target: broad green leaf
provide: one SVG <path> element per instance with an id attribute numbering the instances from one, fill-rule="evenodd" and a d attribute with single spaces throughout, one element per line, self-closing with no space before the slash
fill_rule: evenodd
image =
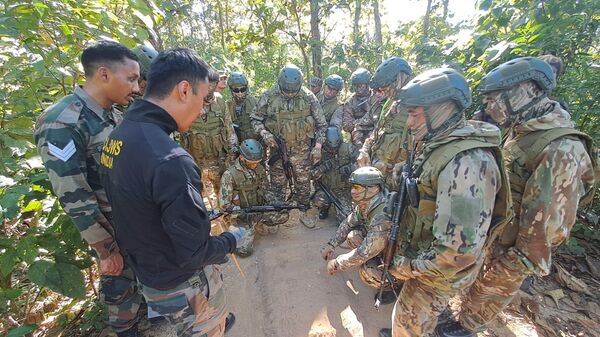
<path id="1" fill-rule="evenodd" d="M 72 298 L 83 298 L 85 295 L 85 288 L 83 275 L 79 269 L 72 264 L 56 263 L 45 260 L 40 260 L 31 264 L 31 265 L 27 273 L 28 278 L 39 286 L 42 287 L 46 287 L 56 292 Z"/>
<path id="2" fill-rule="evenodd" d="M 13 271 L 15 266 L 18 261 L 18 254 L 16 250 L 12 248 L 8 248 L 3 251 L 0 248 L 0 274 L 4 276 L 8 275 Z"/>
<path id="3" fill-rule="evenodd" d="M 34 325 L 26 325 L 18 327 L 9 331 L 6 337 L 20 337 L 28 334 L 36 330 L 37 329 L 37 325 L 33 324 Z"/>

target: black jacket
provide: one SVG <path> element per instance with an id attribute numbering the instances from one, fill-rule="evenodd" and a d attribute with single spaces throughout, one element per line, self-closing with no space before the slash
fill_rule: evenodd
<path id="1" fill-rule="evenodd" d="M 125 119 L 110 135 L 103 147 L 100 160 L 104 187 L 112 207 L 113 224 L 119 246 L 125 253 L 140 282 L 145 285 L 162 290 L 172 288 L 186 280 L 202 267 L 223 260 L 225 255 L 234 251 L 236 244 L 234 236 L 227 232 L 217 236 L 210 236 L 210 222 L 201 195 L 200 171 L 189 154 L 170 138 L 169 134 L 177 129 L 176 122 L 166 111 L 154 104 L 144 100 L 137 100 L 130 108 Z"/>

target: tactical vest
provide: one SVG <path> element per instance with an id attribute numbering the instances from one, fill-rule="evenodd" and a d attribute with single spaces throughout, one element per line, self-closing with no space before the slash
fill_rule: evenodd
<path id="1" fill-rule="evenodd" d="M 408 130 L 406 123 L 408 118 L 408 113 L 406 109 L 402 109 L 397 112 L 388 111 L 378 122 L 378 126 L 375 130 L 376 134 L 374 140 L 371 150 L 371 162 L 379 161 L 384 163 L 389 171 L 393 168 L 393 165 L 402 161 L 406 160 L 405 142 L 407 138 Z M 391 109 L 395 109 L 393 104 Z M 387 172 L 383 172 L 385 176 Z"/>
<path id="2" fill-rule="evenodd" d="M 260 179 L 266 179 L 266 173 L 263 166 L 259 164 L 255 170 L 245 169 L 240 170 L 241 163 L 235 162 L 237 163 L 228 169 L 233 179 L 233 195 L 239 195 L 241 208 L 246 208 L 252 206 L 265 205 L 265 200 L 263 192 L 259 187 L 263 185 L 264 182 Z"/>
<path id="3" fill-rule="evenodd" d="M 351 99 L 349 103 L 352 115 L 355 121 L 363 117 L 369 110 L 369 97 L 358 97 L 354 95 Z"/>
<path id="4" fill-rule="evenodd" d="M 347 178 L 343 180 L 338 169 L 340 166 L 352 163 L 355 159 L 352 154 L 352 146 L 347 143 L 342 143 L 335 153 L 331 153 L 326 147 L 323 147 L 322 152 L 323 156 L 321 160 L 324 163 L 331 160 L 331 171 L 326 172 L 322 177 L 323 183 L 333 190 L 339 190 L 350 191 L 350 184 Z"/>
<path id="5" fill-rule="evenodd" d="M 489 149 L 495 158 L 500 172 L 502 186 L 496 198 L 493 214 L 484 249 L 489 248 L 512 218 L 511 199 L 509 184 L 504 168 L 501 151 L 496 144 L 490 143 L 482 137 L 473 136 L 468 138 L 458 137 L 449 137 L 427 145 L 413 166 L 415 174 L 418 178 L 418 189 L 420 197 L 418 208 L 409 206 L 403 220 L 400 228 L 397 251 L 402 252 L 406 257 L 414 258 L 422 251 L 429 249 L 434 239 L 432 229 L 436 210 L 437 184 L 438 178 L 441 172 L 459 153 L 473 149 Z"/>
<path id="6" fill-rule="evenodd" d="M 324 98 L 321 102 L 325 118 L 328 124 L 329 124 L 333 115 L 336 110 L 340 105 L 340 104 L 337 97 L 334 98 L 329 100 L 328 100 Z"/>
<path id="7" fill-rule="evenodd" d="M 298 146 L 309 144 L 311 139 L 315 138 L 315 122 L 311 113 L 311 103 L 309 99 L 308 94 L 303 87 L 296 97 L 289 99 L 276 92 L 271 93 L 268 99 L 267 112 L 265 118 L 265 126 L 272 134 L 283 136 L 287 143 L 291 145 L 294 144 Z"/>
<path id="8" fill-rule="evenodd" d="M 522 198 L 526 184 L 535 168 L 538 161 L 537 158 L 550 143 L 562 137 L 566 137 L 583 142 L 590 156 L 596 175 L 599 176 L 597 152 L 593 146 L 592 139 L 586 134 L 572 128 L 566 127 L 559 127 L 554 129 L 534 131 L 523 135 L 519 135 L 508 143 L 503 147 L 503 153 L 506 167 L 508 172 L 515 214 L 515 219 L 512 223 L 508 225 L 501 237 L 500 242 L 502 245 L 511 246 L 515 243 L 519 225 L 519 220 Z M 592 201 L 595 189 L 593 187 L 586 195 L 581 198 L 580 203 L 583 206 Z"/>
<path id="9" fill-rule="evenodd" d="M 359 221 L 362 225 L 361 231 L 362 230 L 365 236 L 371 229 L 370 225 L 375 215 L 385 213 L 384 211 L 386 198 L 381 198 L 381 203 L 372 208 L 369 213 L 364 216 L 357 206 L 355 206 L 355 212 Z"/>
<path id="10" fill-rule="evenodd" d="M 228 144 L 225 138 L 224 133 L 225 123 L 225 114 L 228 113 L 225 102 L 221 99 L 215 98 L 214 102 L 208 106 L 205 106 L 206 114 L 198 118 L 194 121 L 190 128 L 190 136 L 195 138 L 192 142 L 197 143 L 195 150 L 200 158 L 219 158 L 225 155 Z"/>
<path id="11" fill-rule="evenodd" d="M 235 100 L 232 98 L 228 103 L 228 109 L 231 115 L 233 123 L 236 124 L 239 131 L 238 140 L 240 142 L 247 139 L 257 139 L 257 136 L 251 123 L 250 114 L 255 108 L 257 104 L 257 99 L 251 96 L 247 96 L 243 103 L 239 106 L 236 106 Z"/>

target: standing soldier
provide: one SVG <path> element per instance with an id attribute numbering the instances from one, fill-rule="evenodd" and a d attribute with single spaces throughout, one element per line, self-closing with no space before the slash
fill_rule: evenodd
<path id="1" fill-rule="evenodd" d="M 463 77 L 453 69 L 441 68 L 422 73 L 402 88 L 398 96 L 398 109 L 408 108 L 408 124 L 415 141 L 423 141 L 423 148 L 411 167 L 418 182 L 411 194 L 415 196 L 402 218 L 395 255 L 390 270 L 392 275 L 404 283 L 393 312 L 393 329 L 381 329 L 380 336 L 406 337 L 411 336 L 427 336 L 434 331 L 438 317 L 447 306 L 450 299 L 464 290 L 474 281 L 483 263 L 488 245 L 502 228 L 510 216 L 510 195 L 499 146 L 500 132 L 498 128 L 488 123 L 473 121 L 465 122 L 464 111 L 471 103 L 471 94 L 467 83 Z"/>
<path id="2" fill-rule="evenodd" d="M 359 274 L 362 280 L 371 287 L 378 288 L 381 274 L 377 269 L 380 255 L 383 251 L 388 241 L 388 233 L 391 226 L 391 219 L 388 213 L 384 210 L 387 198 L 384 179 L 380 171 L 373 167 L 363 167 L 352 172 L 349 181 L 351 185 L 351 193 L 354 209 L 342 222 L 336 232 L 321 251 L 322 258 L 327 260 L 327 270 L 330 275 L 334 275 L 339 271 L 346 271 L 353 268 L 359 268 Z M 331 259 L 335 248 L 347 241 L 352 250 Z M 385 293 L 386 304 L 392 303 L 394 299 L 393 291 L 389 289 Z"/>
<path id="3" fill-rule="evenodd" d="M 336 115 L 341 117 L 341 108 L 338 113 L 338 109 L 343 105 L 339 103 L 338 94 L 342 90 L 344 85 L 343 80 L 339 75 L 334 74 L 327 77 L 324 81 L 325 85 L 323 89 L 323 94 L 318 97 L 326 120 L 329 125 L 332 120 L 332 117 Z M 340 120 L 340 117 L 336 118 Z"/>
<path id="4" fill-rule="evenodd" d="M 549 65 L 536 58 L 526 57 L 516 59 L 500 65 L 489 73 L 481 80 L 479 90 L 484 94 L 485 112 L 503 127 L 508 127 L 503 146 L 514 206 L 515 217 L 502 234 L 489 266 L 476 280 L 463 303 L 463 311 L 460 316 L 461 325 L 454 322 L 439 327 L 443 336 L 466 336 L 481 329 L 498 315 L 511 301 L 526 277 L 530 275 L 544 276 L 550 274 L 553 250 L 567 239 L 576 218 L 577 209 L 591 200 L 595 178 L 592 158 L 589 153 L 591 142 L 589 136 L 576 130 L 568 112 L 562 109 L 559 103 L 546 97 L 555 86 L 554 75 Z"/>
<path id="5" fill-rule="evenodd" d="M 66 213 L 70 216 L 84 239 L 92 248 L 100 263 L 101 281 L 100 297 L 109 307 L 108 324 L 121 336 L 137 336 L 137 312 L 143 299 L 138 293 L 134 274 L 116 240 L 111 220 L 112 210 L 100 181 L 99 170 L 101 149 L 108 135 L 122 119 L 121 114 L 113 108 L 114 104 L 128 105 L 138 91 L 139 66 L 137 57 L 127 48 L 115 42 L 103 41 L 84 49 L 81 59 L 87 83 L 45 110 L 36 123 L 35 132 L 35 140 L 54 191 Z"/>
<path id="6" fill-rule="evenodd" d="M 341 133 L 337 127 L 328 127 L 326 131 L 326 141 L 322 151 L 322 158 L 320 163 L 313 171 L 312 175 L 314 180 L 323 184 L 339 199 L 342 207 L 349 210 L 351 205 L 350 184 L 348 180 L 351 174 L 355 169 L 356 158 L 358 154 L 358 150 L 354 145 L 343 142 Z M 325 219 L 328 217 L 332 201 L 322 189 L 317 187 L 317 190 L 313 198 L 313 203 L 319 211 L 319 219 Z M 340 210 L 336 209 L 336 214 L 339 224 L 345 217 Z"/>
<path id="7" fill-rule="evenodd" d="M 192 156 L 202 171 L 202 177 L 203 183 L 210 182 L 212 189 L 216 196 L 220 188 L 220 184 L 221 176 L 225 169 L 225 164 L 228 160 L 233 161 L 238 151 L 238 142 L 237 137 L 234 131 L 230 113 L 228 112 L 226 103 L 220 94 L 214 91 L 219 80 L 218 73 L 212 70 L 209 76 L 209 91 L 204 100 L 204 107 L 205 113 L 199 118 L 194 121 L 189 131 L 184 137 L 185 148 Z M 210 199 L 210 191 L 202 189 L 204 196 Z M 215 202 L 218 203 L 218 195 Z"/>
<path id="8" fill-rule="evenodd" d="M 361 146 L 374 127 L 374 123 L 358 123 L 364 116 L 368 114 L 372 105 L 371 92 L 369 85 L 371 78 L 371 74 L 367 69 L 359 68 L 351 74 L 351 90 L 353 93 L 348 102 L 344 103 L 341 122 L 337 120 L 331 124 L 341 128 L 352 135 L 351 139 L 354 145 Z"/>
<path id="9" fill-rule="evenodd" d="M 140 77 L 138 81 L 139 89 L 139 95 L 142 96 L 144 95 L 147 81 L 147 75 L 150 69 L 150 66 L 153 60 L 158 56 L 158 52 L 150 45 L 141 45 L 132 49 L 133 53 L 137 56 L 140 69 Z"/>
<path id="10" fill-rule="evenodd" d="M 371 88 L 386 97 L 387 101 L 383 106 L 376 127 L 364 143 L 357 160 L 359 166 L 373 166 L 378 168 L 383 174 L 389 187 L 393 187 L 392 176 L 394 165 L 406 160 L 406 142 L 408 131 L 406 126 L 407 112 L 402 109 L 396 109 L 395 95 L 409 80 L 412 73 L 411 68 L 404 59 L 397 57 L 391 57 L 379 65 L 370 83 Z"/>
<path id="11" fill-rule="evenodd" d="M 239 141 L 250 139 L 257 139 L 258 137 L 253 128 L 251 123 L 250 116 L 251 112 L 255 109 L 257 103 L 257 99 L 249 94 L 248 79 L 240 72 L 235 71 L 229 76 L 227 82 L 233 98 L 227 102 L 228 109 L 232 117 L 233 125 Z"/>
<path id="12" fill-rule="evenodd" d="M 263 158 L 263 146 L 255 139 L 245 139 L 240 146 L 240 155 L 230 167 L 223 173 L 220 194 L 220 203 L 222 211 L 226 212 L 237 209 L 242 209 L 254 206 L 260 206 L 268 204 L 277 204 L 276 198 L 269 184 L 265 169 L 261 162 Z M 236 254 L 243 257 L 250 256 L 253 252 L 253 244 L 255 232 L 264 233 L 277 233 L 278 225 L 286 222 L 289 217 L 288 212 L 266 212 L 253 214 L 236 214 L 226 215 L 226 221 L 236 226 L 244 224 L 249 228 L 246 234 L 245 244 L 236 250 Z"/>
<path id="13" fill-rule="evenodd" d="M 275 152 L 280 151 L 287 151 L 293 170 L 292 178 L 294 184 L 289 184 L 283 165 L 283 159 L 268 163 L 273 189 L 278 192 L 278 200 L 283 200 L 285 196 L 286 186 L 292 185 L 292 200 L 299 204 L 309 205 L 310 193 L 310 171 L 312 166 L 321 160 L 321 147 L 325 139 L 325 132 L 327 125 L 322 109 L 314 94 L 302 86 L 303 74 L 297 66 L 290 64 L 283 67 L 279 73 L 278 84 L 271 90 L 262 95 L 251 117 L 254 128 L 257 134 L 261 136 L 262 141 Z M 306 227 L 313 228 L 316 224 L 316 220 L 306 213 L 301 220 Z M 286 143 L 286 149 L 279 148 L 277 137 Z"/>
<path id="14" fill-rule="evenodd" d="M 321 78 L 314 76 L 312 77 L 311 77 L 309 82 L 310 90 L 312 93 L 318 97 L 323 94 L 321 92 L 322 89 L 323 81 Z"/>

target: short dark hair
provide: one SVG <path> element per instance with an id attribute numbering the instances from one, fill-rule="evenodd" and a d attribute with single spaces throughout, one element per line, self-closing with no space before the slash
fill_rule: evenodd
<path id="1" fill-rule="evenodd" d="M 113 41 L 103 40 L 84 49 L 84 50 L 81 56 L 81 62 L 86 76 L 91 77 L 100 66 L 110 67 L 114 63 L 122 62 L 126 59 L 130 59 L 137 62 L 138 60 L 137 56 L 129 49 L 121 44 Z"/>
<path id="2" fill-rule="evenodd" d="M 195 51 L 185 48 L 177 48 L 164 51 L 160 53 L 153 62 L 150 70 L 147 76 L 147 84 L 145 92 L 145 96 L 161 99 L 166 97 L 173 89 L 177 84 L 184 80 L 188 81 L 192 86 L 194 94 L 196 93 L 195 88 L 200 81 L 207 81 L 210 67 L 205 61 L 201 59 Z"/>

